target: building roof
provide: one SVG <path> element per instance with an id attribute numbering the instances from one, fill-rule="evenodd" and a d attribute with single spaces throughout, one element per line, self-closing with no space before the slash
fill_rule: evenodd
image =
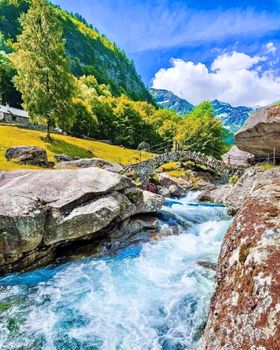
<path id="1" fill-rule="evenodd" d="M 25 118 L 29 118 L 29 116 L 27 112 L 21 109 L 14 108 L 9 106 L 10 105 L 5 105 L 5 106 L 0 104 L 0 113 L 2 112 L 6 114 L 10 114 L 16 116 Z"/>

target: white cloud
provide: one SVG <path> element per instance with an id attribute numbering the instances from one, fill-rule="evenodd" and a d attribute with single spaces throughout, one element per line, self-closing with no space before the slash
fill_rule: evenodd
<path id="1" fill-rule="evenodd" d="M 230 103 L 235 106 L 240 105 L 253 106 L 262 105 L 266 105 L 274 102 L 280 100 L 280 76 L 273 70 L 264 70 L 262 65 L 265 61 L 269 67 L 268 56 L 251 56 L 235 51 L 219 55 L 213 62 L 210 69 L 204 64 L 200 63 L 187 62 L 179 59 L 171 59 L 172 67 L 165 69 L 160 69 L 156 74 L 153 80 L 153 88 L 166 89 L 171 91 L 180 97 L 184 98 L 190 102 L 196 104 L 204 100 L 212 100 L 216 99 Z M 271 42 L 270 49 L 275 48 Z"/>
<path id="2" fill-rule="evenodd" d="M 269 42 L 265 45 L 267 52 L 268 53 L 275 53 L 277 49 L 274 44 L 273 42 Z"/>
<path id="3" fill-rule="evenodd" d="M 213 71 L 217 70 L 222 70 L 226 72 L 239 71 L 244 69 L 248 69 L 252 67 L 256 64 L 262 61 L 264 61 L 267 59 L 264 57 L 258 56 L 254 56 L 252 57 L 243 53 L 238 53 L 240 52 L 233 51 L 231 54 L 227 53 L 221 55 L 216 58 L 212 64 L 211 68 Z"/>

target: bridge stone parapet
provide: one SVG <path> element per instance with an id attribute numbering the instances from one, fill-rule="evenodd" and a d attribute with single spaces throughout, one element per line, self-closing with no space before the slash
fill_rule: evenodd
<path id="1" fill-rule="evenodd" d="M 227 180 L 233 175 L 242 175 L 244 172 L 244 168 L 240 167 L 232 167 L 225 164 L 221 161 L 215 158 L 196 151 L 184 150 L 186 151 L 177 151 L 160 154 L 154 157 L 136 164 L 129 165 L 125 167 L 125 173 L 130 176 L 137 177 L 143 184 L 147 183 L 151 174 L 159 167 L 165 164 L 170 162 L 187 161 L 192 161 L 198 164 L 203 165 L 210 169 L 222 178 L 227 179 Z"/>

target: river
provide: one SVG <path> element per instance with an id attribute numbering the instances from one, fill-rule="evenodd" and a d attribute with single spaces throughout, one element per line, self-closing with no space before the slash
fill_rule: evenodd
<path id="1" fill-rule="evenodd" d="M 199 205 L 195 204 L 196 192 L 176 201 L 167 200 L 161 215 L 161 227 L 164 232 L 175 225 L 179 229 L 176 234 L 163 236 L 149 241 L 141 240 L 117 251 L 113 256 L 105 256 L 101 258 L 87 258 L 76 260 L 57 266 L 52 266 L 24 274 L 13 274 L 0 279 L 0 350 L 6 350 L 187 350 L 196 350 L 199 346 L 199 331 L 206 319 L 208 306 L 213 288 L 214 271 L 197 265 L 197 261 L 217 261 L 222 240 L 225 233 L 230 224 L 230 219 L 226 214 L 225 208 L 217 206 Z"/>

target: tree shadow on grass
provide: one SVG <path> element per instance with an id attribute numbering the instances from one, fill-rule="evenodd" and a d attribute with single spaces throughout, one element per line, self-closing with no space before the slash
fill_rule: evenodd
<path id="1" fill-rule="evenodd" d="M 71 157 L 87 158 L 91 158 L 95 155 L 92 152 L 83 148 L 68 142 L 54 138 L 53 137 L 49 140 L 50 139 L 43 139 L 43 140 L 46 144 L 46 148 L 51 152 L 57 154 L 63 154 L 67 155 Z"/>

